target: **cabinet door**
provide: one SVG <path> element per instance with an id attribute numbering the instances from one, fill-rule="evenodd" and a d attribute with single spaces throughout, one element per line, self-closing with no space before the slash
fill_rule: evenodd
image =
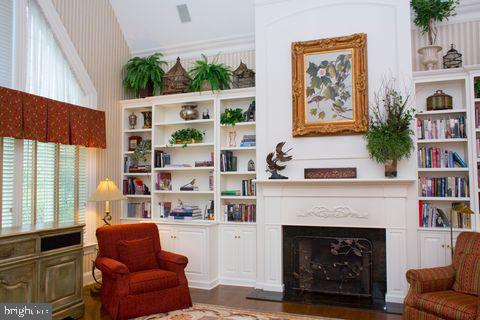
<path id="1" fill-rule="evenodd" d="M 239 251 L 237 259 L 239 268 L 239 276 L 243 279 L 256 279 L 256 228 L 244 227 L 239 230 L 238 240 L 239 246 Z"/>
<path id="2" fill-rule="evenodd" d="M 207 252 L 208 250 L 206 242 L 206 231 L 204 228 L 186 227 L 178 227 L 174 236 L 175 248 L 178 253 L 188 257 L 189 262 L 185 270 L 188 275 L 206 275 L 206 259 L 208 259 Z"/>
<path id="3" fill-rule="evenodd" d="M 236 278 L 238 273 L 237 270 L 238 253 L 238 248 L 237 229 L 233 227 L 221 227 L 220 236 L 220 275 L 223 277 L 232 278 Z"/>
<path id="4" fill-rule="evenodd" d="M 39 302 L 48 303 L 52 303 L 52 310 L 57 310 L 65 305 L 73 302 L 82 300 L 82 265 L 83 251 L 78 252 L 62 254 L 40 260 L 40 277 Z"/>
<path id="5" fill-rule="evenodd" d="M 35 302 L 35 295 L 36 291 L 35 286 L 37 277 L 36 274 L 36 267 L 34 263 L 30 263 L 22 265 L 18 265 L 0 270 L 0 301 L 3 303 L 28 303 Z"/>
<path id="6" fill-rule="evenodd" d="M 446 256 L 447 250 L 445 242 L 445 234 L 442 232 L 420 232 L 420 268 L 427 268 L 443 266 L 447 266 Z"/>
<path id="7" fill-rule="evenodd" d="M 174 252 L 175 250 L 173 238 L 174 234 L 174 230 L 173 227 L 169 226 L 162 225 L 158 225 L 159 232 L 161 245 L 162 249 L 166 251 Z"/>

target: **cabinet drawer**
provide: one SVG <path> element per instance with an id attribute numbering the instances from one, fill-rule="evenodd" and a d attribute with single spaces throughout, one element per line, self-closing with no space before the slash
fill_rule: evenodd
<path id="1" fill-rule="evenodd" d="M 36 250 L 36 239 L 25 239 L 22 240 L 7 242 L 0 243 L 0 263 L 13 258 L 17 259 L 26 256 L 30 255 L 35 254 Z"/>
<path id="2" fill-rule="evenodd" d="M 3 303 L 30 303 L 35 301 L 35 287 L 37 276 L 35 263 L 27 263 L 29 264 L 15 265 L 4 269 L 0 269 L 0 301 Z"/>

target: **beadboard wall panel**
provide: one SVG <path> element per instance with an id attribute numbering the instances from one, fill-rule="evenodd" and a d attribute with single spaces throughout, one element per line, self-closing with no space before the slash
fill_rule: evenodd
<path id="1" fill-rule="evenodd" d="M 454 44 L 457 50 L 462 53 L 463 65 L 469 65 L 480 64 L 480 21 L 467 21 L 469 22 L 450 23 L 438 26 L 437 44 L 443 47 L 442 57 L 450 48 L 450 44 Z M 414 29 L 412 32 L 412 58 L 413 70 L 415 71 L 426 70 L 420 61 L 420 55 L 416 52 L 420 48 L 427 45 L 427 37 L 421 34 L 420 29 Z"/>
<path id="2" fill-rule="evenodd" d="M 52 0 L 57 11 L 64 25 L 96 88 L 98 95 L 98 109 L 106 112 L 106 126 L 107 150 L 96 150 L 96 157 L 97 165 L 96 178 L 97 182 L 107 177 L 114 180 L 117 186 L 121 186 L 120 170 L 122 163 L 120 156 L 122 143 L 120 138 L 121 126 L 120 118 L 121 112 L 119 101 L 126 98 L 122 86 L 122 67 L 131 56 L 130 52 L 109 0 Z M 119 223 L 120 209 L 120 203 L 112 202 L 113 224 Z M 84 256 L 84 272 L 88 272 L 91 267 L 91 260 L 95 258 L 95 253 Z M 97 214 L 97 226 L 102 224 L 101 215 Z M 98 204 L 97 209 L 98 213 L 103 212 L 103 204 Z"/>

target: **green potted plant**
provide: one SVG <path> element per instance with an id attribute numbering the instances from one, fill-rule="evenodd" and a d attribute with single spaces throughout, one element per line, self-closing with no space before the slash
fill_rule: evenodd
<path id="1" fill-rule="evenodd" d="M 208 58 L 202 53 L 202 59 L 195 61 L 192 68 L 189 73 L 192 79 L 190 87 L 191 91 L 205 91 L 210 90 L 215 91 L 220 90 L 229 89 L 231 80 L 232 72 L 230 68 L 222 63 L 218 63 L 218 54 L 211 63 L 208 62 Z"/>
<path id="2" fill-rule="evenodd" d="M 128 91 L 133 91 L 136 98 L 140 97 L 144 98 L 149 96 L 153 96 L 156 92 L 160 92 L 162 85 L 162 78 L 165 73 L 161 66 L 167 63 L 161 60 L 162 54 L 160 53 L 156 53 L 146 57 L 134 57 L 130 59 L 124 67 L 126 75 L 123 81 L 124 88 Z"/>
<path id="3" fill-rule="evenodd" d="M 393 80 L 385 83 L 379 93 L 375 93 L 375 100 L 371 109 L 373 114 L 370 120 L 369 128 L 365 136 L 367 144 L 366 147 L 371 158 L 377 162 L 385 165 L 385 176 L 393 178 L 397 176 L 397 162 L 403 158 L 409 158 L 414 147 L 414 143 L 412 138 L 413 132 L 410 127 L 411 122 L 413 118 L 414 110 L 408 107 L 409 97 L 404 98 L 395 88 Z"/>
<path id="4" fill-rule="evenodd" d="M 475 98 L 480 98 L 480 78 L 475 78 L 474 85 Z"/>
<path id="5" fill-rule="evenodd" d="M 150 156 L 151 152 L 151 148 L 152 144 L 150 139 L 145 139 L 140 142 L 136 147 L 132 156 L 132 160 L 134 161 L 135 165 L 137 165 L 141 162 L 147 162 L 149 156 Z"/>
<path id="6" fill-rule="evenodd" d="M 198 130 L 194 128 L 185 128 L 187 129 L 182 129 L 178 130 L 173 133 L 172 134 L 169 143 L 173 145 L 174 144 L 183 144 L 183 148 L 187 146 L 187 144 L 201 142 L 203 139 L 203 134 Z"/>
<path id="7" fill-rule="evenodd" d="M 229 108 L 226 108 L 224 113 L 221 114 L 221 118 L 220 120 L 221 124 L 234 126 L 236 123 L 243 122 L 244 120 L 243 110 L 240 108 L 233 109 Z"/>
<path id="8" fill-rule="evenodd" d="M 411 0 L 410 4 L 415 14 L 414 22 L 421 30 L 422 34 L 427 34 L 428 38 L 428 45 L 418 49 L 418 53 L 422 55 L 422 62 L 428 70 L 432 70 L 438 62 L 438 53 L 442 50 L 441 46 L 436 45 L 436 37 L 437 31 L 436 24 L 444 20 L 448 20 L 449 17 L 455 15 L 455 9 L 459 1 L 457 0 Z"/>

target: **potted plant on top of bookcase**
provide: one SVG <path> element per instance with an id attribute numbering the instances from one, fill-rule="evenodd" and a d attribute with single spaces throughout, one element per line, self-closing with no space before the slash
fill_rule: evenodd
<path id="1" fill-rule="evenodd" d="M 441 46 L 436 45 L 436 38 L 437 32 L 436 23 L 446 20 L 451 16 L 455 15 L 455 11 L 456 5 L 460 2 L 457 0 L 411 0 L 410 4 L 415 13 L 414 23 L 420 28 L 422 34 L 427 34 L 428 38 L 428 45 L 418 49 L 418 53 L 422 55 L 422 62 L 428 70 L 432 70 L 438 62 L 438 53 L 442 50 Z"/>
<path id="2" fill-rule="evenodd" d="M 413 132 L 410 128 L 410 124 L 413 118 L 414 109 L 408 107 L 409 97 L 404 98 L 395 88 L 395 84 L 393 80 L 384 82 L 380 91 L 375 94 L 375 99 L 372 108 L 373 115 L 370 120 L 369 128 L 365 136 L 367 143 L 367 149 L 371 158 L 377 162 L 385 165 L 385 177 L 393 178 L 397 176 L 397 162 L 403 158 L 409 158 L 414 147 L 412 136 Z"/>
<path id="3" fill-rule="evenodd" d="M 156 92 L 161 90 L 162 86 L 162 78 L 165 73 L 161 66 L 166 64 L 166 62 L 161 60 L 162 54 L 160 53 L 156 53 L 146 57 L 134 57 L 130 59 L 124 67 L 126 75 L 123 81 L 124 88 L 128 91 L 133 91 L 136 98 L 140 97 L 143 98 L 154 95 Z"/>
<path id="4" fill-rule="evenodd" d="M 207 57 L 202 53 L 202 59 L 195 61 L 193 67 L 189 72 L 192 79 L 190 87 L 191 91 L 206 91 L 210 90 L 214 91 L 230 89 L 230 85 L 232 73 L 231 69 L 224 64 L 218 62 L 218 55 L 214 57 L 213 61 L 210 64 Z"/>

